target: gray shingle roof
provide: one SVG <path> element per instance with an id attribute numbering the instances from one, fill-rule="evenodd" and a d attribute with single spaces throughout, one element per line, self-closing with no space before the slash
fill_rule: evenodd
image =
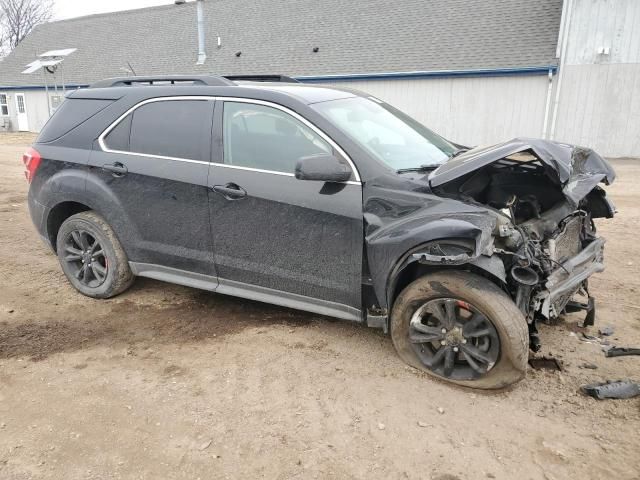
<path id="1" fill-rule="evenodd" d="M 207 60 L 204 66 L 196 66 L 197 49 L 196 8 L 193 2 L 83 17 L 45 24 L 38 27 L 0 64 L 0 85 L 42 85 L 42 74 L 24 75 L 20 73 L 39 54 L 52 49 L 76 47 L 77 51 L 64 61 L 65 83 L 86 84 L 109 76 L 122 76 L 129 61 L 138 75 L 181 73 L 241 74 L 276 73 L 298 76 L 420 71 L 486 69 L 552 65 L 556 63 L 554 57 L 561 12 L 561 0 L 399 0 L 393 3 L 386 0 L 206 0 L 205 5 Z M 222 47 L 216 47 L 220 35 Z"/>

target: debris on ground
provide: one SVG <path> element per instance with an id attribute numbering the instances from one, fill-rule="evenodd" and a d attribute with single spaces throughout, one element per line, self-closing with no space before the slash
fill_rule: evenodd
<path id="1" fill-rule="evenodd" d="M 599 329 L 599 331 L 600 335 L 605 336 L 610 336 L 614 334 L 614 330 L 613 327 L 609 326 L 605 326 L 605 327 Z"/>
<path id="2" fill-rule="evenodd" d="M 578 334 L 574 332 L 570 332 L 570 335 L 576 337 L 580 341 L 586 343 L 602 346 L 604 351 L 611 345 L 608 339 L 592 335 L 587 334 L 583 332 L 581 332 Z"/>
<path id="3" fill-rule="evenodd" d="M 589 335 L 583 332 L 581 340 L 586 342 L 589 343 L 598 343 L 602 345 L 609 345 L 609 341 L 605 339 L 595 336 Z"/>
<path id="4" fill-rule="evenodd" d="M 629 380 L 621 380 L 617 381 L 610 381 L 603 383 L 599 383 L 581 386 L 581 388 L 584 393 L 598 399 L 606 399 L 610 398 L 615 399 L 628 399 L 640 395 L 640 384 L 634 382 Z"/>
<path id="5" fill-rule="evenodd" d="M 378 429 L 381 430 L 385 430 L 386 427 L 384 423 L 378 423 Z"/>
<path id="6" fill-rule="evenodd" d="M 438 407 L 437 410 L 440 414 L 444 414 L 445 413 L 445 409 L 441 407 Z"/>
<path id="7" fill-rule="evenodd" d="M 425 428 L 429 426 L 426 422 L 420 421 L 417 422 L 417 423 L 419 427 Z"/>
<path id="8" fill-rule="evenodd" d="M 580 365 L 579 364 L 579 368 L 586 369 L 592 369 L 594 370 L 598 368 L 599 367 L 595 364 L 586 362 Z"/>
<path id="9" fill-rule="evenodd" d="M 209 440 L 203 443 L 198 447 L 201 451 L 206 449 L 211 445 L 212 441 L 213 440 Z"/>
<path id="10" fill-rule="evenodd" d="M 542 369 L 556 371 L 564 371 L 561 362 L 557 359 L 553 357 L 547 357 L 543 356 L 543 357 L 529 359 L 529 365 L 536 370 L 540 370 Z"/>
<path id="11" fill-rule="evenodd" d="M 613 347 L 605 351 L 605 357 L 613 357 L 633 355 L 640 355 L 640 348 L 618 347 Z"/>

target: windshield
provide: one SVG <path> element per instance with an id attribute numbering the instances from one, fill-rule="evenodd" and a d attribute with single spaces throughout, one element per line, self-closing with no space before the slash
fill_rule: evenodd
<path id="1" fill-rule="evenodd" d="M 387 104 L 373 98 L 354 97 L 323 102 L 310 105 L 339 127 L 349 136 L 386 165 L 397 170 L 439 166 L 455 154 L 457 150 L 455 146 L 410 117 Z"/>

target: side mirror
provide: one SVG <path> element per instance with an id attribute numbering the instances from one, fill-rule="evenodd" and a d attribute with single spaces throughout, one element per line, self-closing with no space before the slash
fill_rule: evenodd
<path id="1" fill-rule="evenodd" d="M 300 180 L 309 180 L 329 182 L 344 182 L 350 179 L 352 173 L 350 167 L 342 163 L 334 156 L 330 154 L 323 154 L 312 155 L 300 158 L 297 162 L 295 170 L 295 177 Z"/>

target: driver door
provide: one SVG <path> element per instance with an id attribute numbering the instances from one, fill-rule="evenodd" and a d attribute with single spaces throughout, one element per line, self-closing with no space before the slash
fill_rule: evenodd
<path id="1" fill-rule="evenodd" d="M 220 282 L 217 291 L 353 320 L 361 319 L 361 282 L 363 242 L 363 221 L 361 184 L 354 181 L 339 183 L 297 180 L 294 175 L 295 164 L 300 157 L 321 153 L 338 154 L 327 137 L 296 115 L 281 107 L 258 102 L 233 100 L 222 102 L 222 108 L 216 108 L 214 154 L 209 176 L 209 201 L 215 265 Z"/>

